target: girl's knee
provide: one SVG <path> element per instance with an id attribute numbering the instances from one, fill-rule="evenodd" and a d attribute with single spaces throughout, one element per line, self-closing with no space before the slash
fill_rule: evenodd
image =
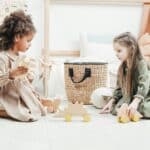
<path id="1" fill-rule="evenodd" d="M 99 88 L 94 91 L 93 92 L 91 95 L 91 101 L 95 107 L 96 106 L 98 108 L 102 108 L 108 103 L 108 99 L 112 94 L 109 90 L 111 89 L 105 88 Z"/>

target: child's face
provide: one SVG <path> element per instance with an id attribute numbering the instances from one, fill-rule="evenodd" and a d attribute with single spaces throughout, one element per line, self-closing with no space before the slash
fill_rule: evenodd
<path id="1" fill-rule="evenodd" d="M 123 46 L 116 42 L 115 44 L 114 42 L 114 49 L 116 53 L 117 58 L 122 62 L 126 61 L 128 57 L 128 51 L 127 47 Z"/>
<path id="2" fill-rule="evenodd" d="M 31 45 L 31 42 L 34 36 L 34 33 L 29 33 L 31 34 L 28 34 L 22 37 L 18 37 L 17 36 L 16 41 L 14 45 L 14 46 L 18 52 L 24 52 L 28 50 Z"/>

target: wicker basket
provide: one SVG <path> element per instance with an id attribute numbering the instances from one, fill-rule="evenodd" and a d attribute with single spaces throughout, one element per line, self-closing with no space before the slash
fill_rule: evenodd
<path id="1" fill-rule="evenodd" d="M 65 71 L 65 81 L 66 93 L 69 101 L 73 102 L 74 104 L 77 100 L 78 102 L 82 102 L 85 104 L 90 104 L 90 97 L 92 92 L 96 89 L 100 87 L 106 87 L 107 85 L 107 79 L 108 65 L 109 64 L 101 62 L 103 63 L 97 62 L 99 63 L 89 62 L 80 63 L 78 62 L 75 62 L 71 63 L 64 63 Z"/>

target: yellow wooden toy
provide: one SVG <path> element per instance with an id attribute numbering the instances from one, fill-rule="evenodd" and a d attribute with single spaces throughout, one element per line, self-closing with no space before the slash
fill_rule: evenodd
<path id="1" fill-rule="evenodd" d="M 117 113 L 118 113 L 117 117 L 117 121 L 120 123 L 128 123 L 130 120 L 129 115 L 128 117 L 127 111 L 128 105 L 127 104 L 123 104 L 120 109 L 118 109 Z"/>
<path id="2" fill-rule="evenodd" d="M 67 114 L 64 116 L 66 122 L 71 122 L 72 120 L 72 119 L 71 115 Z"/>
<path id="3" fill-rule="evenodd" d="M 130 118 L 131 121 L 135 122 L 139 121 L 142 116 L 138 111 L 135 111 L 131 117 Z"/>
<path id="4" fill-rule="evenodd" d="M 71 103 L 69 103 L 67 107 L 63 110 L 59 110 L 59 112 L 54 116 L 56 117 L 60 117 L 64 118 L 66 122 L 68 122 L 72 121 L 72 116 L 79 116 L 83 117 L 83 121 L 85 122 L 89 122 L 91 120 L 90 116 L 87 112 L 83 106 L 83 104 L 81 103 L 76 102 L 75 104 Z"/>
<path id="5" fill-rule="evenodd" d="M 117 122 L 124 123 L 128 123 L 130 121 L 136 122 L 139 121 L 142 116 L 137 110 L 133 109 L 131 109 L 129 114 L 128 115 L 127 108 L 128 110 L 128 105 L 127 104 L 123 104 L 119 110 L 117 111 L 118 115 L 117 120 L 119 121 Z"/>
<path id="6" fill-rule="evenodd" d="M 128 123 L 130 120 L 128 116 L 121 116 L 119 117 L 118 118 L 118 122 L 123 123 Z"/>
<path id="7" fill-rule="evenodd" d="M 137 115 L 133 115 L 133 118 L 132 116 L 131 121 L 136 122 L 140 120 L 140 117 Z"/>
<path id="8" fill-rule="evenodd" d="M 84 123 L 85 122 L 89 122 L 91 119 L 89 115 L 84 115 L 83 118 Z"/>

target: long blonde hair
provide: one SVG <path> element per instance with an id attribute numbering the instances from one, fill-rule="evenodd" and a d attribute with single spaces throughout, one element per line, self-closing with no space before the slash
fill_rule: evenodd
<path id="1" fill-rule="evenodd" d="M 122 63 L 119 68 L 118 73 L 118 80 L 121 87 L 124 93 L 129 97 L 133 95 L 133 79 L 136 67 L 137 67 L 137 63 L 142 59 L 143 59 L 142 55 L 140 51 L 139 45 L 138 45 L 137 41 L 131 33 L 127 32 L 125 32 L 115 37 L 113 41 L 115 43 L 117 43 L 124 47 L 126 47 L 128 51 L 128 57 L 126 61 L 122 62 Z M 128 67 L 127 64 L 127 60 L 128 62 Z"/>

